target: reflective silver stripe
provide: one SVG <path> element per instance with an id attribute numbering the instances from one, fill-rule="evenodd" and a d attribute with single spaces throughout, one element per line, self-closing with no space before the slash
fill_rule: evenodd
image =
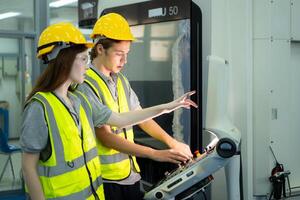
<path id="1" fill-rule="evenodd" d="M 61 197 L 52 198 L 48 198 L 48 200 L 81 200 L 86 199 L 90 196 L 92 195 L 92 191 L 90 186 L 88 186 L 88 187 L 81 191 L 67 196 Z M 96 191 L 100 187 L 103 182 L 102 178 L 100 175 L 93 183 L 93 185 Z"/>
<path id="2" fill-rule="evenodd" d="M 81 100 L 81 104 L 83 107 L 86 113 L 88 110 L 87 116 L 90 126 L 91 127 L 93 132 L 94 132 L 94 126 L 92 116 L 93 116 L 92 113 L 92 109 L 90 103 L 89 103 L 87 98 L 82 93 L 78 91 L 74 91 L 74 92 L 79 99 Z"/>
<path id="3" fill-rule="evenodd" d="M 128 106 L 130 107 L 129 103 L 130 101 L 130 99 L 129 90 L 127 86 L 129 85 L 127 84 L 125 79 L 123 75 L 121 73 L 118 75 L 118 79 L 119 77 L 120 79 L 122 83 L 122 84 L 125 94 L 127 101 Z"/>
<path id="4" fill-rule="evenodd" d="M 101 95 L 97 97 L 103 102 L 105 100 L 100 88 L 100 87 L 97 82 L 97 81 L 93 79 L 93 78 L 88 75 L 86 75 L 86 80 L 87 80 L 91 83 L 86 82 L 89 86 L 90 84 L 90 83 L 99 91 L 94 91 L 99 93 L 97 94 Z M 91 86 L 90 86 L 93 91 L 95 89 Z"/>
<path id="5" fill-rule="evenodd" d="M 34 97 L 35 98 L 40 101 L 42 102 L 45 107 L 45 109 L 44 111 L 47 116 L 49 121 L 48 127 L 49 135 L 50 133 L 49 127 L 51 130 L 51 132 L 53 140 L 54 141 L 52 145 L 54 146 L 54 149 L 56 153 L 56 162 L 59 163 L 63 163 L 65 162 L 63 145 L 61 139 L 54 115 L 52 108 L 46 98 L 39 94 L 35 94 Z M 45 174 L 41 174 L 39 175 L 43 175 Z M 53 149 L 52 150 L 53 152 Z"/>
<path id="6" fill-rule="evenodd" d="M 110 164 L 120 162 L 126 159 L 129 159 L 128 155 L 123 153 L 116 153 L 118 154 L 108 155 L 101 155 L 99 156 L 101 161 L 101 164 Z"/>
<path id="7" fill-rule="evenodd" d="M 51 177 L 63 174 L 71 171 L 76 170 L 84 166 L 85 166 L 84 160 L 83 156 L 80 157 L 70 162 L 63 161 L 62 163 L 58 163 L 58 165 L 50 167 L 46 166 L 43 166 L 39 165 L 38 167 L 38 171 L 40 175 L 48 177 Z M 98 152 L 96 147 L 93 148 L 84 154 L 86 155 L 86 161 L 87 163 L 93 159 L 94 158 L 98 156 Z M 62 152 L 58 152 L 59 154 L 63 154 Z"/>
<path id="8" fill-rule="evenodd" d="M 101 99 L 104 104 L 107 105 L 105 96 L 104 95 L 99 85 L 96 80 L 95 80 L 90 76 L 87 75 L 86 78 L 91 84 L 97 88 L 99 94 Z M 123 86 L 124 90 L 127 102 L 128 105 L 129 99 L 129 92 L 126 81 L 123 76 L 124 75 L 118 75 L 118 79 L 119 77 L 122 83 L 122 88 Z M 112 130 L 113 133 L 118 134 L 122 133 L 123 131 L 123 129 L 117 129 L 116 131 Z M 133 128 L 131 127 L 127 127 L 126 130 L 127 131 L 131 130 Z M 101 80 L 101 78 L 97 73 L 96 76 L 98 76 Z M 94 71 L 91 72 L 95 73 Z M 88 82 L 85 83 L 89 84 Z M 109 88 L 108 89 L 109 91 Z"/>
<path id="9" fill-rule="evenodd" d="M 85 112 L 89 111 L 88 112 L 88 114 L 92 114 L 92 108 L 90 103 L 84 94 L 77 90 L 76 90 L 71 93 L 70 94 L 75 96 L 79 98 L 81 101 L 81 105 L 87 105 L 84 108 Z"/>
<path id="10" fill-rule="evenodd" d="M 129 102 L 130 102 L 129 88 L 127 87 L 128 85 L 126 82 L 125 77 L 120 73 L 119 72 L 118 79 L 119 77 L 122 83 L 122 86 L 124 90 L 126 98 L 127 104 L 127 105 L 129 108 L 130 111 L 131 107 L 131 106 Z M 128 127 L 124 130 L 128 131 L 132 129 L 132 127 Z"/>

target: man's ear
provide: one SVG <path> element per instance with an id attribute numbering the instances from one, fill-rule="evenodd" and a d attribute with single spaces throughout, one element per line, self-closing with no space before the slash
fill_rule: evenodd
<path id="1" fill-rule="evenodd" d="M 96 48 L 97 54 L 102 55 L 104 53 L 104 49 L 102 44 L 97 44 Z"/>

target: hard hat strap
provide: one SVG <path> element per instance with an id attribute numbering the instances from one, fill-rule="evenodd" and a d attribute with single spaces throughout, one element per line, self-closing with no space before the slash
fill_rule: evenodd
<path id="1" fill-rule="evenodd" d="M 54 42 L 50 43 L 40 46 L 37 48 L 37 52 L 38 52 L 43 49 L 54 45 L 57 46 L 59 46 L 63 44 L 63 42 Z"/>
<path id="2" fill-rule="evenodd" d="M 108 38 L 104 36 L 97 36 L 93 41 L 93 42 L 95 45 L 99 43 L 98 42 L 101 40 L 106 39 Z"/>
<path id="3" fill-rule="evenodd" d="M 50 62 L 52 60 L 56 58 L 58 54 L 62 49 L 68 48 L 73 45 L 69 43 L 60 42 L 62 43 L 59 45 L 56 44 L 54 48 L 51 52 L 44 56 L 43 57 L 44 64 L 46 64 Z"/>

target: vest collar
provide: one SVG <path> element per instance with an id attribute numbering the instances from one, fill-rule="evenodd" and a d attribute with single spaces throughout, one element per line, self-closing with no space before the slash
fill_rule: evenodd
<path id="1" fill-rule="evenodd" d="M 79 116 L 80 111 L 80 107 L 81 103 L 80 99 L 74 95 L 72 95 L 69 91 L 67 95 L 69 97 L 71 102 L 72 102 L 73 106 L 72 108 L 69 104 L 66 103 L 64 99 L 60 97 L 57 93 L 53 92 L 58 99 L 68 108 L 70 112 L 71 112 L 77 116 Z"/>
<path id="2" fill-rule="evenodd" d="M 105 82 L 106 84 L 110 84 L 111 79 L 110 78 L 106 76 L 91 63 L 90 62 L 89 68 L 90 68 L 96 72 Z M 118 75 L 114 73 L 113 74 L 112 72 L 111 77 L 115 84 L 117 83 L 117 81 Z"/>

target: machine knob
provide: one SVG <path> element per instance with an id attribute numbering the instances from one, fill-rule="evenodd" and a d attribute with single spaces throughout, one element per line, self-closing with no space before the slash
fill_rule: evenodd
<path id="1" fill-rule="evenodd" d="M 218 155 L 224 158 L 229 158 L 236 154 L 237 149 L 236 145 L 231 139 L 227 138 L 223 138 L 219 140 L 216 146 L 216 148 Z"/>
<path id="2" fill-rule="evenodd" d="M 158 199 L 162 199 L 163 197 L 163 193 L 159 191 L 160 192 L 156 192 L 155 195 L 155 197 Z"/>
<path id="3" fill-rule="evenodd" d="M 200 150 L 196 150 L 194 153 L 194 156 L 197 158 L 201 156 L 200 152 L 198 151 Z"/>

